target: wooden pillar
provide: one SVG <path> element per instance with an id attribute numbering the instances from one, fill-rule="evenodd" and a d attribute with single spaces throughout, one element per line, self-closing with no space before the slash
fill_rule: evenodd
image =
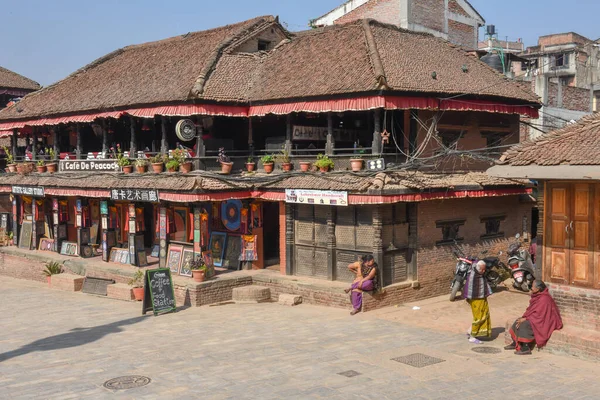
<path id="1" fill-rule="evenodd" d="M 328 112 L 327 116 L 328 128 L 327 130 L 326 145 L 325 151 L 327 155 L 333 155 L 334 151 L 334 146 L 335 146 L 334 142 L 333 133 L 333 114 L 332 112 Z"/>
<path id="2" fill-rule="evenodd" d="M 53 251 L 58 253 L 60 249 L 60 242 L 58 233 L 59 223 L 59 200 L 55 196 L 52 200 L 53 223 L 53 234 L 54 238 Z"/>
<path id="3" fill-rule="evenodd" d="M 163 206 L 160 206 L 159 211 L 159 247 L 160 245 L 159 254 L 159 268 L 165 268 L 167 264 L 167 250 L 168 246 L 167 233 L 167 208 Z"/>
<path id="4" fill-rule="evenodd" d="M 382 150 L 381 125 L 381 109 L 374 109 L 374 126 L 372 146 L 372 154 L 381 154 Z"/>
<path id="5" fill-rule="evenodd" d="M 255 150 L 254 146 L 253 137 L 253 131 L 252 118 L 248 116 L 248 138 L 250 157 L 254 157 Z"/>
<path id="6" fill-rule="evenodd" d="M 335 229 L 336 211 L 337 211 L 335 206 L 329 206 L 327 214 L 327 251 L 328 255 L 327 262 L 327 274 L 328 280 L 336 280 L 336 275 L 335 271 L 336 269 L 336 242 Z"/>
<path id="7" fill-rule="evenodd" d="M 383 222 L 383 212 L 381 205 L 375 205 L 373 211 L 373 256 L 379 268 L 378 278 L 379 282 L 378 288 L 383 288 L 383 282 L 384 257 L 383 242 L 382 238 Z"/>
<path id="8" fill-rule="evenodd" d="M 105 154 L 109 153 L 108 152 L 108 142 L 107 125 L 105 120 L 103 120 L 102 123 L 102 152 Z"/>
<path id="9" fill-rule="evenodd" d="M 295 262 L 294 245 L 294 205 L 286 203 L 285 206 L 285 225 L 286 223 L 285 232 L 286 256 L 286 275 L 295 275 L 295 270 L 294 266 Z"/>
<path id="10" fill-rule="evenodd" d="M 130 117 L 130 144 L 129 159 L 133 159 L 137 158 L 137 148 L 136 144 L 137 144 L 136 138 L 135 127 L 135 122 L 134 117 Z"/>
<path id="11" fill-rule="evenodd" d="M 32 232 L 31 236 L 30 249 L 32 249 L 36 250 L 37 248 L 37 236 L 38 232 L 37 227 L 38 211 L 37 209 L 36 198 L 32 198 Z"/>
<path id="12" fill-rule="evenodd" d="M 201 207 L 194 207 L 193 212 L 193 224 L 194 222 L 193 231 L 193 243 L 194 259 L 196 260 L 200 259 L 202 255 L 201 242 Z"/>
<path id="13" fill-rule="evenodd" d="M 55 160 L 59 159 L 60 150 L 59 143 L 59 134 L 60 126 L 56 126 L 54 130 L 53 131 L 53 143 L 54 155 L 53 160 Z M 56 244 L 56 239 L 55 242 Z"/>
<path id="14" fill-rule="evenodd" d="M 407 210 L 409 227 L 408 228 L 408 239 L 407 262 L 408 266 L 407 277 L 410 280 L 415 281 L 418 279 L 417 262 L 418 240 L 418 203 L 407 203 Z"/>
<path id="15" fill-rule="evenodd" d="M 292 115 L 287 113 L 286 118 L 286 135 L 285 150 L 291 155 L 292 147 L 293 126 L 292 124 Z"/>
<path id="16" fill-rule="evenodd" d="M 110 256 L 110 249 L 108 245 L 108 221 L 109 217 L 108 212 L 108 202 L 104 200 L 100 202 L 100 217 L 101 219 L 100 226 L 102 230 L 101 242 L 102 250 L 102 260 L 105 262 L 109 262 Z"/>
<path id="17" fill-rule="evenodd" d="M 82 152 L 81 133 L 80 128 L 80 124 L 76 124 L 76 133 L 77 137 L 76 148 L 76 159 L 81 159 Z"/>
<path id="18" fill-rule="evenodd" d="M 130 264 L 137 267 L 137 259 L 136 236 L 136 215 L 135 204 L 131 203 L 128 206 L 128 220 L 129 226 L 128 243 L 130 259 Z"/>
<path id="19" fill-rule="evenodd" d="M 13 162 L 16 162 L 18 141 L 18 131 L 17 129 L 13 129 L 13 134 L 11 137 L 12 152 L 13 158 Z"/>
<path id="20" fill-rule="evenodd" d="M 160 151 L 163 155 L 168 153 L 167 132 L 167 125 L 166 127 L 167 122 L 167 118 L 163 115 L 161 118 L 161 130 L 162 134 L 161 139 L 161 144 Z"/>
<path id="21" fill-rule="evenodd" d="M 15 245 L 19 245 L 18 244 L 20 229 L 20 214 L 21 210 L 20 203 L 22 200 L 17 195 L 13 195 L 12 204 L 12 223 L 13 241 Z"/>
<path id="22" fill-rule="evenodd" d="M 32 146 L 32 161 L 35 161 L 37 158 L 37 141 L 38 135 L 37 137 L 38 129 L 37 127 L 33 127 L 32 138 L 33 143 Z"/>

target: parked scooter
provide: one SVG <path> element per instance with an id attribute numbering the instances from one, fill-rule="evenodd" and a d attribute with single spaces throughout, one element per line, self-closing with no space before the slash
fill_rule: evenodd
<path id="1" fill-rule="evenodd" d="M 535 278 L 534 273 L 534 267 L 529 250 L 522 247 L 520 240 L 520 234 L 518 234 L 514 237 L 518 240 L 509 246 L 507 254 L 508 256 L 508 265 L 511 271 L 511 275 L 513 279 L 513 288 L 527 292 L 531 290 Z"/>
<path id="2" fill-rule="evenodd" d="M 462 290 L 468 273 L 478 261 L 482 260 L 486 263 L 486 267 L 484 275 L 492 290 L 495 289 L 501 280 L 500 275 L 492 268 L 506 268 L 506 266 L 500 261 L 498 257 L 488 257 L 481 259 L 479 258 L 465 257 L 457 246 L 453 252 L 457 260 L 457 263 L 455 269 L 455 275 L 451 285 L 450 301 L 454 301 L 459 290 Z M 484 254 L 488 251 L 483 251 L 482 254 Z"/>

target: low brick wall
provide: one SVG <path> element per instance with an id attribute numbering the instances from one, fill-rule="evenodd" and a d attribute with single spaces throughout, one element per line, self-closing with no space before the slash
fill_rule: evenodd
<path id="1" fill-rule="evenodd" d="M 558 307 L 565 326 L 571 326 L 576 328 L 587 329 L 600 332 L 600 290 L 579 288 L 570 286 L 562 285 L 550 284 L 549 289 L 552 296 Z"/>
<path id="2" fill-rule="evenodd" d="M 43 273 L 46 262 L 41 260 L 31 259 L 26 259 L 22 257 L 8 254 L 1 252 L 0 255 L 0 275 L 8 276 L 13 278 L 30 280 L 42 282 L 46 282 L 46 277 Z"/>
<path id="3" fill-rule="evenodd" d="M 76 292 L 82 290 L 83 284 L 85 278 L 81 276 L 67 273 L 63 273 L 61 274 L 53 275 L 51 281 L 51 288 L 66 291 Z"/>
<path id="4" fill-rule="evenodd" d="M 116 283 L 107 286 L 107 297 L 115 299 L 122 300 L 130 301 L 134 299 L 133 291 L 130 285 L 120 283 Z"/>

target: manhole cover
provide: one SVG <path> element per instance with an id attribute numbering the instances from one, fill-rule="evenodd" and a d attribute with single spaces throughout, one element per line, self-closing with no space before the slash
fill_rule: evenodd
<path id="1" fill-rule="evenodd" d="M 85 293 L 98 295 L 107 296 L 107 286 L 116 282 L 112 279 L 108 279 L 89 277 L 85 277 L 82 289 L 82 292 Z"/>
<path id="2" fill-rule="evenodd" d="M 360 375 L 362 375 L 358 372 L 353 370 L 349 370 L 347 371 L 346 371 L 338 373 L 340 375 L 345 376 L 349 378 L 354 377 Z"/>
<path id="3" fill-rule="evenodd" d="M 488 354 L 497 354 L 502 352 L 503 351 L 499 349 L 494 347 L 489 347 L 484 346 L 480 347 L 475 347 L 471 349 L 473 351 L 477 353 Z"/>
<path id="4" fill-rule="evenodd" d="M 413 367 L 420 368 L 440 363 L 446 361 L 439 358 L 433 357 L 420 353 L 415 353 L 409 355 L 390 359 Z"/>
<path id="5" fill-rule="evenodd" d="M 103 386 L 108 389 L 113 390 L 121 390 L 135 388 L 144 386 L 150 383 L 151 379 L 147 377 L 141 376 L 125 376 L 121 377 L 115 378 L 109 380 L 105 382 Z"/>

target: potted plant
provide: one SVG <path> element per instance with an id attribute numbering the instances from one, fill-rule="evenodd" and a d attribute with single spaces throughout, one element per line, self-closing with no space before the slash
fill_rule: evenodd
<path id="1" fill-rule="evenodd" d="M 16 165 L 14 161 L 14 158 L 12 154 L 6 146 L 3 147 L 6 155 L 7 167 L 10 170 L 8 171 L 12 173 L 16 172 Z"/>
<path id="2" fill-rule="evenodd" d="M 143 173 L 147 172 L 148 161 L 147 160 L 143 158 L 140 158 L 135 161 L 135 164 L 137 173 Z"/>
<path id="3" fill-rule="evenodd" d="M 273 171 L 274 163 L 274 156 L 272 155 L 265 155 L 261 157 L 261 161 L 263 165 L 264 171 L 268 174 L 272 172 Z"/>
<path id="4" fill-rule="evenodd" d="M 245 165 L 248 172 L 253 172 L 255 169 L 256 164 L 253 159 L 252 157 L 248 157 L 247 161 Z"/>
<path id="5" fill-rule="evenodd" d="M 144 297 L 144 273 L 138 269 L 135 273 L 132 278 L 129 282 L 129 284 L 132 288 L 135 300 L 138 301 L 142 301 Z"/>
<path id="6" fill-rule="evenodd" d="M 284 172 L 288 172 L 291 171 L 292 167 L 291 158 L 289 153 L 284 147 L 276 157 L 275 156 L 276 161 L 280 162 L 283 170 Z"/>
<path id="7" fill-rule="evenodd" d="M 119 144 L 117 144 L 116 147 L 116 154 L 114 148 L 110 148 L 117 161 L 117 165 L 120 166 L 125 174 L 129 174 L 132 173 L 133 169 L 133 165 L 131 164 L 131 160 L 127 157 L 125 157 Z"/>
<path id="8" fill-rule="evenodd" d="M 164 156 L 161 154 L 157 154 L 149 159 L 154 173 L 162 173 L 164 168 Z"/>
<path id="9" fill-rule="evenodd" d="M 231 170 L 232 170 L 233 164 L 230 160 L 230 157 L 226 155 L 226 153 L 223 147 L 220 147 L 218 151 L 218 156 L 217 161 L 220 163 L 221 167 L 221 172 L 224 174 L 230 174 Z"/>
<path id="10" fill-rule="evenodd" d="M 198 258 L 200 259 L 190 261 L 189 266 L 189 267 L 192 272 L 193 277 L 194 281 L 198 282 L 202 282 L 205 280 L 206 274 L 206 273 L 208 269 L 202 258 Z"/>
<path id="11" fill-rule="evenodd" d="M 56 160 L 56 154 L 53 148 L 50 148 L 46 150 L 50 160 L 46 165 L 47 167 L 47 171 L 50 173 L 53 173 L 57 171 L 58 167 L 58 164 Z"/>
<path id="12" fill-rule="evenodd" d="M 317 156 L 317 161 L 313 164 L 322 172 L 328 172 L 329 170 L 334 168 L 334 163 L 327 155 L 319 154 Z"/>
<path id="13" fill-rule="evenodd" d="M 13 244 L 14 246 L 14 235 L 12 231 L 8 233 L 9 244 L 12 246 Z"/>
<path id="14" fill-rule="evenodd" d="M 185 160 L 187 155 L 186 152 L 182 149 L 175 149 L 172 153 L 172 157 L 177 160 L 179 164 L 179 168 L 180 172 L 185 173 L 189 173 L 192 169 L 193 165 L 192 161 Z"/>
<path id="15" fill-rule="evenodd" d="M 44 160 L 39 160 L 37 163 L 37 169 L 38 173 L 44 173 L 47 171 L 47 167 Z"/>
<path id="16" fill-rule="evenodd" d="M 302 172 L 307 172 L 309 171 L 312 164 L 312 162 L 308 161 L 300 161 L 299 164 L 300 164 L 300 168 Z"/>
<path id="17" fill-rule="evenodd" d="M 173 158 L 169 158 L 165 165 L 169 173 L 173 173 L 177 171 L 179 169 L 180 163 L 177 159 Z"/>
<path id="18" fill-rule="evenodd" d="M 362 155 L 358 154 L 354 156 L 354 157 L 350 159 L 351 169 L 353 172 L 357 172 L 363 169 L 363 162 Z"/>
<path id="19" fill-rule="evenodd" d="M 63 272 L 62 267 L 62 265 L 57 262 L 53 261 L 54 262 L 47 262 L 45 268 L 45 270 L 43 270 L 43 274 L 46 275 L 48 284 L 49 287 L 51 284 L 51 279 L 52 275 L 54 275 L 59 274 Z"/>

